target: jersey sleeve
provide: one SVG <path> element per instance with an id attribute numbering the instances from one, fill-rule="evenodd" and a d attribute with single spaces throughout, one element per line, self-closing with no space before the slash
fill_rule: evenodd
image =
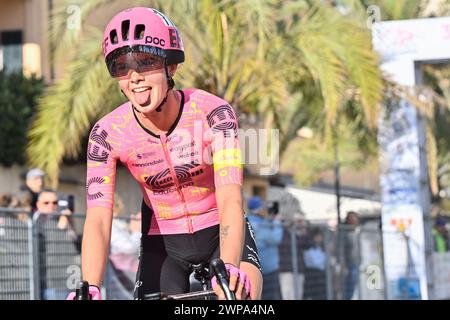
<path id="1" fill-rule="evenodd" d="M 86 191 L 87 208 L 95 207 L 98 206 L 113 209 L 114 195 L 116 168 L 117 157 L 114 149 L 113 148 L 114 144 L 106 126 L 98 122 L 93 128 L 90 133 L 87 153 L 87 168 Z"/>
<path id="2" fill-rule="evenodd" d="M 235 111 L 230 105 L 225 103 L 212 109 L 207 115 L 207 123 L 209 127 L 211 136 L 211 145 L 214 170 L 215 186 L 218 187 L 229 184 L 237 184 L 242 185 L 243 181 L 243 165 L 239 139 L 238 132 L 238 123 Z"/>

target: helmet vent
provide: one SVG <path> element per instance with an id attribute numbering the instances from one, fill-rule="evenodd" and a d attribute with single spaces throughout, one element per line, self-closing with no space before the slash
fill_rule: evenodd
<path id="1" fill-rule="evenodd" d="M 141 24 L 137 24 L 135 28 L 135 33 L 134 38 L 135 40 L 139 40 L 144 38 L 145 29 L 145 25 Z"/>
<path id="2" fill-rule="evenodd" d="M 110 35 L 110 39 L 111 43 L 115 45 L 116 44 L 118 43 L 117 31 L 114 28 L 112 31 L 111 29 Z"/>
<path id="3" fill-rule="evenodd" d="M 123 20 L 121 26 L 122 35 L 122 39 L 123 41 L 127 41 L 129 36 L 130 22 L 130 20 Z"/>

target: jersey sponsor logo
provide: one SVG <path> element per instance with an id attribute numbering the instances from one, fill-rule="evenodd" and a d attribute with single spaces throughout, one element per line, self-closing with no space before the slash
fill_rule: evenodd
<path id="1" fill-rule="evenodd" d="M 144 167 L 156 165 L 162 163 L 163 163 L 163 159 L 158 159 L 160 160 L 156 160 L 144 163 L 132 163 L 131 166 L 136 167 Z"/>
<path id="2" fill-rule="evenodd" d="M 199 154 L 198 151 L 193 151 L 195 152 L 192 152 L 184 154 L 181 154 L 177 157 L 181 159 L 187 158 L 191 158 L 197 156 Z"/>
<path id="3" fill-rule="evenodd" d="M 165 46 L 165 40 L 160 38 L 150 36 L 146 36 L 145 39 L 145 44 L 153 44 L 158 45 Z"/>
<path id="4" fill-rule="evenodd" d="M 186 150 L 195 146 L 196 145 L 195 141 L 193 141 L 182 145 L 176 146 L 172 148 L 169 149 L 170 152 L 174 152 L 178 151 L 182 152 Z"/>
<path id="5" fill-rule="evenodd" d="M 145 153 L 138 154 L 135 156 L 139 159 L 144 159 L 155 155 L 155 152 L 147 152 Z"/>
<path id="6" fill-rule="evenodd" d="M 176 191 L 176 186 L 171 173 L 169 169 L 165 169 L 157 174 L 146 178 L 145 182 L 148 187 L 150 187 L 154 194 L 157 195 L 168 193 Z M 203 173 L 203 169 L 201 165 L 195 162 L 190 162 L 192 163 L 184 164 L 179 166 L 175 166 L 174 168 L 178 185 L 182 188 L 193 185 L 193 177 Z"/>
<path id="7" fill-rule="evenodd" d="M 233 110 L 230 105 L 222 105 L 213 110 L 210 114 L 207 115 L 207 119 L 209 127 L 216 133 L 222 132 L 225 138 L 229 138 L 233 136 L 237 139 L 238 133 L 236 119 Z"/>
<path id="8" fill-rule="evenodd" d="M 105 163 L 106 165 L 109 154 L 112 150 L 111 146 L 106 140 L 108 133 L 104 130 L 98 131 L 100 127 L 97 123 L 94 127 L 89 138 L 88 151 L 88 159 L 93 161 Z"/>
<path id="9" fill-rule="evenodd" d="M 214 153 L 213 158 L 214 170 L 217 171 L 230 167 L 235 167 L 242 168 L 243 164 L 241 150 L 236 148 L 232 148 L 230 149 L 225 149 L 219 150 Z M 225 176 L 228 174 L 220 172 L 219 175 L 221 176 Z"/>
<path id="10" fill-rule="evenodd" d="M 179 48 L 181 47 L 181 43 L 179 34 L 177 30 L 178 29 L 169 29 L 169 38 L 170 42 L 169 43 L 171 48 Z"/>
<path id="11" fill-rule="evenodd" d="M 103 193 L 102 192 L 98 192 L 91 194 L 89 191 L 89 189 L 90 185 L 94 183 L 101 184 L 105 182 L 105 179 L 102 177 L 94 177 L 88 180 L 86 190 L 87 188 L 87 196 L 88 200 L 94 200 L 103 197 Z"/>

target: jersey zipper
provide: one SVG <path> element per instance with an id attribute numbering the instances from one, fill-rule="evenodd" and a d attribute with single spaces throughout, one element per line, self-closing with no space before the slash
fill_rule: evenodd
<path id="1" fill-rule="evenodd" d="M 188 232 L 192 235 L 193 231 L 192 221 L 188 213 L 186 202 L 184 195 L 181 189 L 181 187 L 177 178 L 176 173 L 171 160 L 169 150 L 168 152 L 167 145 L 167 136 L 163 134 L 160 135 L 160 140 L 162 145 L 166 160 L 169 167 L 169 171 L 171 174 L 174 184 L 179 195 L 182 201 L 184 212 L 185 217 L 187 221 L 188 227 Z"/>

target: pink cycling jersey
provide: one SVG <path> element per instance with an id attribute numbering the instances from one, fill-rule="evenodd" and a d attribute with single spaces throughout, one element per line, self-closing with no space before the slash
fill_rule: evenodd
<path id="1" fill-rule="evenodd" d="M 191 233 L 220 223 L 215 194 L 216 188 L 228 184 L 242 184 L 242 165 L 238 134 L 238 127 L 236 115 L 232 107 L 223 99 L 198 89 L 176 91 L 181 101 L 180 112 L 174 124 L 165 135 L 157 135 L 143 127 L 140 123 L 130 102 L 125 103 L 106 115 L 95 124 L 89 136 L 87 171 L 87 208 L 97 207 L 113 208 L 116 168 L 116 161 L 120 159 L 140 185 L 146 203 L 153 211 L 148 234 L 170 234 Z"/>

